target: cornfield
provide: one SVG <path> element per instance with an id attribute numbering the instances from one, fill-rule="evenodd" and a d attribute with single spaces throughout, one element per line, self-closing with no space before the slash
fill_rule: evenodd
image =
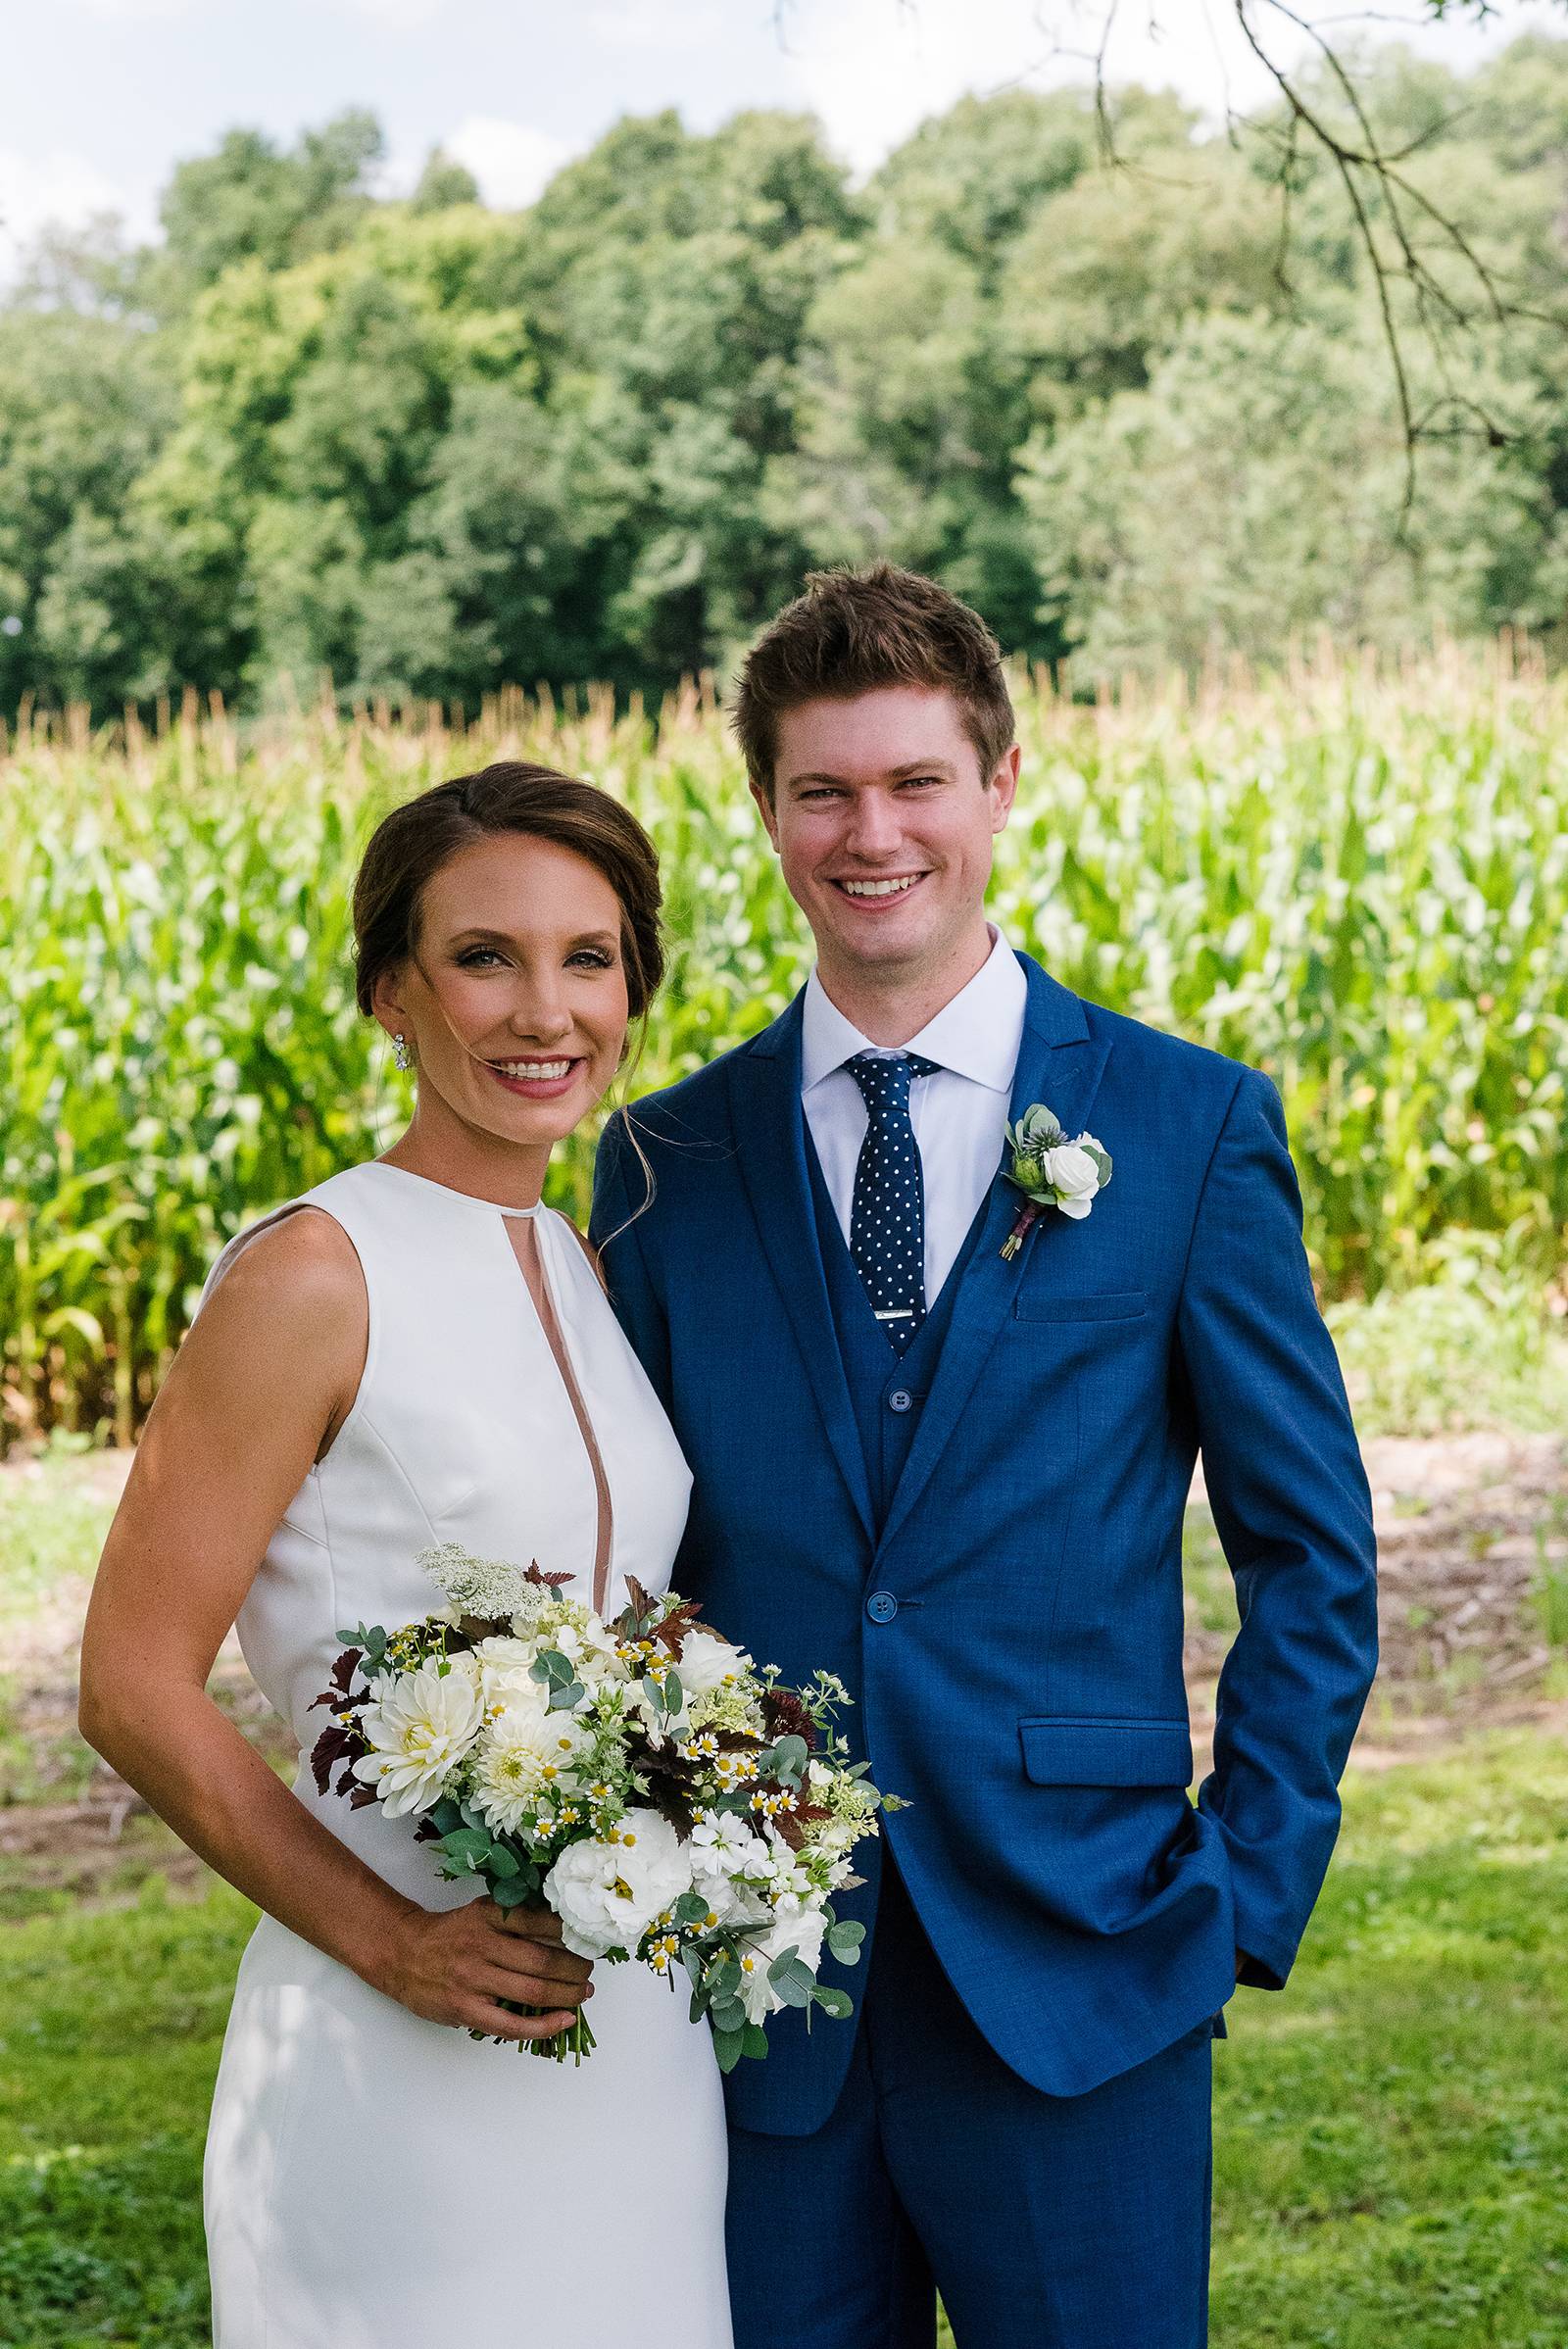
<path id="1" fill-rule="evenodd" d="M 768 1021 L 804 976 L 806 950 L 710 693 L 690 688 L 654 718 L 594 693 L 567 708 L 503 694 L 470 724 L 432 709 L 307 712 L 239 729 L 220 708 L 93 731 L 80 711 L 0 740 L 0 888 L 8 970 L 0 1007 L 0 1327 L 4 1344 L 0 1446 L 62 1426 L 132 1439 L 216 1250 L 251 1217 L 395 1139 L 410 1100 L 380 1034 L 353 1005 L 348 906 L 358 845 L 395 800 L 496 757 L 528 757 L 588 775 L 623 797 L 655 833 L 666 870 L 673 966 L 635 1083 L 664 1084 Z M 1568 1157 L 1560 1144 L 1568 1049 L 1568 688 L 1507 645 L 1384 670 L 1321 660 L 1272 683 L 1237 678 L 1081 706 L 1041 678 L 1018 680 L 1026 777 L 993 888 L 994 918 L 1075 991 L 1265 1067 L 1282 1087 L 1305 1197 L 1308 1244 L 1328 1297 L 1418 1283 L 1457 1229 L 1551 1278 L 1568 1245 Z M 582 1134 L 558 1155 L 551 1197 L 580 1217 L 587 1210 L 593 1138 Z"/>

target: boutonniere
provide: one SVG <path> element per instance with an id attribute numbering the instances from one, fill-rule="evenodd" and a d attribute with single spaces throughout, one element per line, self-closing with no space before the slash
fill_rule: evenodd
<path id="1" fill-rule="evenodd" d="M 1028 1106 L 1016 1125 L 1004 1128 L 1012 1158 L 1004 1175 L 1024 1195 L 1025 1201 L 1000 1253 L 1006 1259 L 1016 1254 L 1028 1230 L 1046 1208 L 1054 1207 L 1074 1221 L 1088 1217 L 1095 1199 L 1111 1180 L 1111 1159 L 1096 1138 L 1085 1132 L 1069 1142 L 1057 1117 L 1042 1103 Z"/>

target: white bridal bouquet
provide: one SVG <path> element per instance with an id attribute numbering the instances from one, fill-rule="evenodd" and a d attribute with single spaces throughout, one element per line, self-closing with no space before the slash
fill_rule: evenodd
<path id="1" fill-rule="evenodd" d="M 835 1918 L 829 1895 L 855 1884 L 850 1854 L 895 1798 L 880 1796 L 834 1725 L 848 1692 L 831 1673 L 795 1691 L 700 1620 L 699 1608 L 671 1593 L 654 1599 L 631 1582 L 627 1609 L 611 1625 L 562 1589 L 571 1578 L 473 1556 L 447 1543 L 417 1559 L 448 1598 L 446 1608 L 390 1633 L 379 1627 L 338 1632 L 346 1643 L 319 1703 L 332 1714 L 311 1757 L 317 1785 L 362 1805 L 380 1800 L 389 1818 L 415 1814 L 447 1878 L 479 1877 L 499 1906 L 550 1907 L 561 1919 L 564 1945 L 584 1958 L 647 1964 L 657 1975 L 689 1979 L 692 2016 L 709 2015 L 720 2068 L 767 2053 L 765 2019 L 784 2005 L 849 2016 L 849 1996 L 816 1981 L 824 1947 L 843 1963 L 857 1963 L 863 1928 Z M 534 2053 L 580 2061 L 595 2043 L 584 2013 L 564 2033 L 526 2044 Z"/>

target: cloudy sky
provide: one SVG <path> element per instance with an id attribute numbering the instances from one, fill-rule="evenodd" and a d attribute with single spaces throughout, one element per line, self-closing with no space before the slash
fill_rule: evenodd
<path id="1" fill-rule="evenodd" d="M 351 104 L 372 108 L 390 138 L 389 193 L 409 183 L 437 142 L 466 161 L 493 204 L 526 204 L 561 163 L 586 147 L 621 114 L 676 106 L 693 128 L 710 128 L 742 107 L 772 106 L 815 112 L 835 147 L 860 171 L 960 92 L 1084 78 L 1105 0 L 788 0 L 782 39 L 769 0 L 0 0 L 0 275 L 42 221 L 117 211 L 137 235 L 153 230 L 157 194 L 174 160 L 209 149 L 231 124 L 258 124 L 282 139 Z M 1225 0 L 1120 0 L 1109 57 L 1111 76 L 1175 87 L 1209 111 L 1247 103 L 1260 87 Z M 1568 32 L 1561 0 L 1501 0 L 1493 24 L 1420 28 L 1412 37 L 1424 51 L 1463 64 L 1533 23 Z M 1398 33 L 1400 0 L 1377 0 L 1380 37 Z M 1343 31 L 1352 0 L 1320 0 Z"/>

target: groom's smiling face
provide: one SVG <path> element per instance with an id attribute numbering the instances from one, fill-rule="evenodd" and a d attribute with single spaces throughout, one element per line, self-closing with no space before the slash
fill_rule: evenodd
<path id="1" fill-rule="evenodd" d="M 925 985 L 950 968 L 969 977 L 990 951 L 983 907 L 995 838 L 1007 822 L 1016 785 L 1019 754 L 1014 746 L 988 775 L 955 698 L 944 690 L 897 685 L 847 698 L 810 701 L 779 715 L 772 800 L 756 795 L 789 888 L 812 928 L 824 982 Z"/>

